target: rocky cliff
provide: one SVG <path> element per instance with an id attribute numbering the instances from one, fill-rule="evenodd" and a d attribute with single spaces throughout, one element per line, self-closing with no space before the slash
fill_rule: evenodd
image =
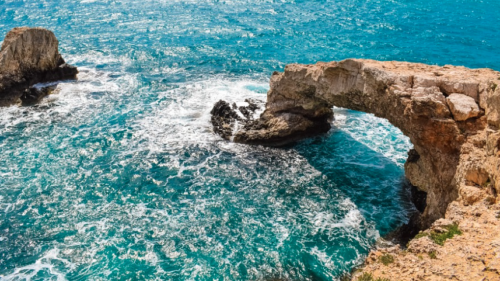
<path id="1" fill-rule="evenodd" d="M 10 105 L 18 102 L 29 103 L 35 102 L 48 92 L 46 89 L 31 88 L 34 84 L 69 79 L 76 79 L 77 70 L 74 66 L 67 65 L 58 50 L 58 41 L 55 36 L 51 31 L 40 28 L 34 28 L 22 27 L 12 29 L 6 36 L 0 50 L 0 106 Z"/>
<path id="2" fill-rule="evenodd" d="M 443 281 L 447 280 L 468 281 L 474 280 L 491 281 L 500 280 L 500 204 L 490 201 L 492 197 L 477 197 L 478 201 L 473 203 L 463 200 L 454 201 L 448 207 L 445 218 L 437 220 L 430 228 L 420 233 L 408 243 L 407 248 L 397 246 L 375 249 L 370 253 L 363 266 L 353 273 L 352 280 L 357 281 L 366 280 L 414 281 L 418 280 Z M 483 188 L 471 187 L 476 189 L 480 193 L 484 192 Z"/>

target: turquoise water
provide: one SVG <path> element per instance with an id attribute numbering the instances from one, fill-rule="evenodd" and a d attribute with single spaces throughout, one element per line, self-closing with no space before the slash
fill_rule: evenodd
<path id="1" fill-rule="evenodd" d="M 355 1 L 211 1 L 141 0 L 26 1 L 0 0 L 0 37 L 15 26 L 42 26 L 54 31 L 60 41 L 60 49 L 67 61 L 80 68 L 79 81 L 59 83 L 55 93 L 35 107 L 0 107 L 0 280 L 263 280 L 275 278 L 290 280 L 334 280 L 360 263 L 377 239 L 405 222 L 412 209 L 404 187 L 402 165 L 412 144 L 387 122 L 363 113 L 337 109 L 333 128 L 329 134 L 280 149 L 238 145 L 221 140 L 211 132 L 209 110 L 220 99 L 239 102 L 249 97 L 265 100 L 270 74 L 292 62 L 309 63 L 353 57 L 500 68 L 499 1 L 421 1 L 399 0 Z"/>

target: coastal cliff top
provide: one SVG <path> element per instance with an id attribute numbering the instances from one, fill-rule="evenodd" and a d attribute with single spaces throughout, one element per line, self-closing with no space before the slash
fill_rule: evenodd
<path id="1" fill-rule="evenodd" d="M 444 65 L 443 66 L 401 61 L 380 61 L 369 59 L 346 59 L 341 61 L 325 62 L 318 62 L 314 64 L 305 65 L 301 64 L 290 64 L 286 66 L 285 71 L 289 70 L 296 67 L 317 68 L 323 69 L 327 68 L 340 66 L 344 68 L 354 69 L 357 68 L 371 68 L 381 70 L 403 76 L 417 75 L 422 77 L 438 79 L 445 79 L 454 80 L 458 79 L 465 80 L 474 80 L 479 81 L 500 80 L 500 72 L 487 68 L 482 68 L 472 69 L 464 66 Z"/>

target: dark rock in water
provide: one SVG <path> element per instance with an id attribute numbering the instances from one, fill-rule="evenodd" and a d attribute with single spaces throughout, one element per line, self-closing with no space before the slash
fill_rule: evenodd
<path id="1" fill-rule="evenodd" d="M 406 247 L 407 243 L 417 235 L 423 229 L 421 218 L 422 214 L 425 210 L 426 206 L 427 193 L 418 189 L 418 187 L 412 185 L 410 182 L 406 181 L 404 185 L 405 189 L 409 189 L 410 199 L 417 211 L 414 212 L 407 223 L 401 226 L 387 235 L 386 235 L 385 239 L 394 243 L 399 244 L 403 247 Z"/>
<path id="2" fill-rule="evenodd" d="M 240 112 L 244 115 L 245 118 L 250 119 L 253 114 L 253 112 L 252 112 L 247 108 L 249 107 L 245 107 L 241 106 L 238 108 Z"/>
<path id="3" fill-rule="evenodd" d="M 245 102 L 249 104 L 248 106 L 241 106 L 238 108 L 241 113 L 249 120 L 253 119 L 253 115 L 255 114 L 256 110 L 260 109 L 259 103 L 263 103 L 263 102 L 251 99 L 245 99 Z"/>
<path id="4" fill-rule="evenodd" d="M 17 103 L 21 100 L 23 104 L 32 103 L 38 101 L 50 92 L 50 89 L 29 88 L 38 83 L 52 82 L 62 80 L 75 79 L 78 72 L 76 67 L 66 64 L 64 60 L 58 52 L 58 42 L 55 36 L 51 31 L 40 28 L 33 28 L 23 27 L 21 28 L 15 28 L 8 32 L 3 42 L 0 52 L 0 106 L 5 106 Z"/>
<path id="5" fill-rule="evenodd" d="M 226 102 L 221 100 L 216 103 L 211 111 L 211 116 L 212 114 L 211 120 L 214 130 L 214 132 L 218 134 L 225 139 L 229 140 L 232 135 L 232 131 L 236 121 L 241 119 L 233 108 Z"/>
<path id="6" fill-rule="evenodd" d="M 50 94 L 56 89 L 57 85 L 57 83 L 53 83 L 47 86 L 31 87 L 30 87 L 24 91 L 21 97 L 20 96 L 21 104 L 24 106 L 30 106 L 35 104 L 39 102 L 45 97 Z"/>
<path id="7" fill-rule="evenodd" d="M 245 127 L 250 126 L 253 122 L 256 111 L 262 107 L 259 105 L 260 101 L 248 99 L 244 100 L 249 106 L 237 106 L 234 102 L 232 106 L 225 101 L 221 100 L 216 103 L 211 111 L 211 120 L 215 133 L 216 133 L 225 139 L 229 140 L 233 138 L 233 133 L 237 128 L 235 127 Z"/>
<path id="8" fill-rule="evenodd" d="M 33 87 L 29 87 L 31 88 L 26 89 L 23 94 L 20 98 L 22 102 L 22 105 L 26 106 L 28 105 L 32 105 L 40 101 L 41 99 L 49 94 L 52 88 L 48 87 L 39 88 Z"/>
<path id="9" fill-rule="evenodd" d="M 249 99 L 245 99 L 249 106 L 231 107 L 227 102 L 221 101 L 217 102 L 212 110 L 212 123 L 214 127 L 214 131 L 222 137 L 228 140 L 232 139 L 236 142 L 269 146 L 282 146 L 301 139 L 327 132 L 331 127 L 331 121 L 333 114 L 331 110 L 326 110 L 316 115 L 311 115 L 298 109 L 294 112 L 287 112 L 269 114 L 265 112 L 257 119 L 253 119 L 257 110 L 262 108 L 263 102 Z M 239 115 L 236 110 L 240 112 L 242 116 Z"/>

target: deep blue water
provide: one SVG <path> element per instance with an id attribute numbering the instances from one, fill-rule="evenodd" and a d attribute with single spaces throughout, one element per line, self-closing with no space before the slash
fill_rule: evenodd
<path id="1" fill-rule="evenodd" d="M 249 97 L 265 100 L 271 71 L 283 69 L 286 64 L 336 60 L 352 57 L 500 68 L 499 45 L 500 1 L 449 0 L 435 1 L 398 0 L 294 1 L 227 1 L 125 0 L 26 1 L 0 0 L 0 37 L 15 26 L 40 26 L 53 30 L 60 41 L 60 50 L 67 61 L 80 68 L 79 81 L 59 84 L 56 92 L 37 106 L 0 108 L 0 280 L 264 280 L 274 278 L 293 280 L 334 280 L 361 262 L 378 238 L 406 221 L 411 208 L 403 183 L 403 163 L 411 143 L 387 122 L 363 113 L 337 109 L 333 129 L 325 136 L 303 141 L 291 147 L 280 149 L 238 145 L 221 140 L 211 132 L 209 110 L 218 99 L 241 101 Z"/>

